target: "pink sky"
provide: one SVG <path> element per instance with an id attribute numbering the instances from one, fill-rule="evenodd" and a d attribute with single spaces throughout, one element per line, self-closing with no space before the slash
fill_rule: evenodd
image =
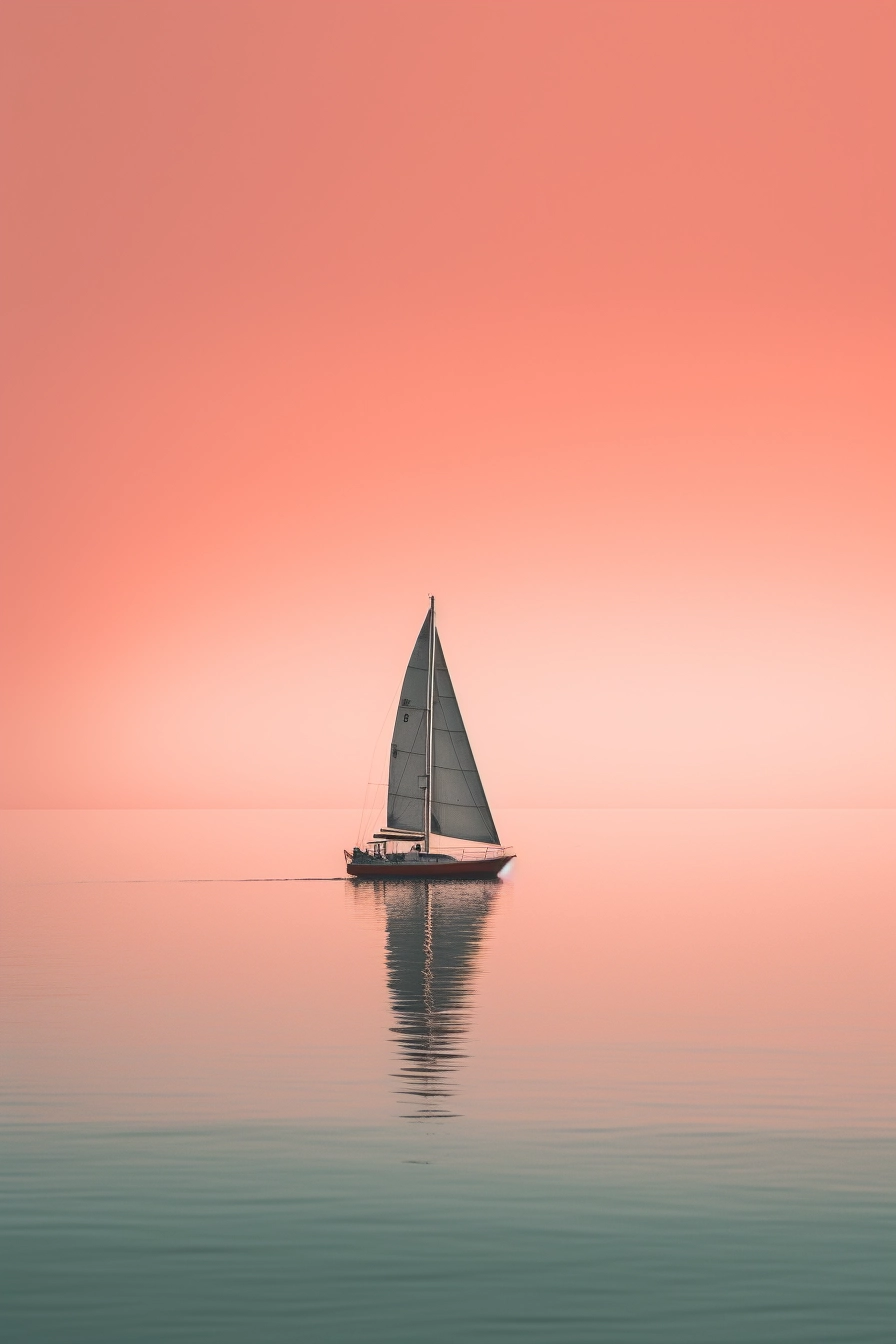
<path id="1" fill-rule="evenodd" d="M 29 3 L 2 6 L 3 265 L 2 794 L 4 806 L 356 806 L 363 798 L 372 747 L 433 590 L 439 598 L 441 637 L 494 805 L 896 805 L 896 412 L 893 398 L 896 205 L 896 6 L 890 3 L 185 3 Z"/>

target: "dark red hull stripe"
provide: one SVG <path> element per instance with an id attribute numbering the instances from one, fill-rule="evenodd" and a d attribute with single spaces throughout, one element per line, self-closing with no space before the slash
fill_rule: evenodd
<path id="1" fill-rule="evenodd" d="M 450 863 L 419 863 L 403 864 L 387 863 L 383 864 L 369 863 L 359 864 L 349 863 L 346 868 L 349 875 L 363 877 L 414 879 L 418 880 L 439 877 L 450 877 L 454 878 L 493 875 L 497 875 L 513 856 L 506 856 L 492 859 L 461 861 Z"/>

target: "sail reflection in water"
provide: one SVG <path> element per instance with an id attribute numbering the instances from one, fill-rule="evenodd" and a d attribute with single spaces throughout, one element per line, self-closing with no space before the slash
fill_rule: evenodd
<path id="1" fill-rule="evenodd" d="M 405 1115 L 411 1119 L 449 1118 L 457 1113 L 451 1107 L 453 1073 L 465 1057 L 464 1040 L 470 1025 L 477 958 L 497 890 L 496 882 L 403 881 L 358 883 L 360 897 L 371 896 L 386 913 L 386 968 L 399 1056 L 399 1094 L 412 1099 L 412 1109 Z"/>

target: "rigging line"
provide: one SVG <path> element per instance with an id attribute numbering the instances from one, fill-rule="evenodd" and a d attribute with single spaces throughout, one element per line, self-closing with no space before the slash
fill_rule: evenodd
<path id="1" fill-rule="evenodd" d="M 366 801 L 362 815 L 358 844 L 362 833 L 373 826 L 373 817 L 381 811 L 383 806 L 383 795 L 380 791 L 386 787 L 384 782 L 368 784 L 368 790 L 372 787 L 374 791 L 369 806 Z M 370 796 L 369 792 L 365 794 L 365 801 Z"/>
<path id="2" fill-rule="evenodd" d="M 388 787 L 388 781 L 368 782 L 365 790 L 364 805 L 362 810 L 357 838 L 357 843 L 360 843 L 366 830 L 373 824 L 373 819 L 383 808 L 383 790 Z M 379 739 L 381 744 L 382 732 Z"/>
<path id="3" fill-rule="evenodd" d="M 372 773 L 374 761 L 378 750 L 383 732 L 393 708 L 393 704 L 399 698 L 405 675 L 402 675 L 389 702 L 374 745 L 369 763 L 368 774 Z M 368 811 L 372 814 L 378 803 L 368 809 L 366 790 L 356 842 L 360 844 L 363 832 L 366 828 L 365 821 Z"/>

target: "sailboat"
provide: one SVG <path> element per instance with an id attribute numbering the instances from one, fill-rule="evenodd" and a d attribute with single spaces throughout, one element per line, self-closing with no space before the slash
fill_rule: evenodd
<path id="1" fill-rule="evenodd" d="M 360 877 L 450 878 L 496 876 L 515 857 L 509 848 L 502 846 L 488 805 L 444 657 L 436 626 L 435 599 L 430 597 L 430 607 L 411 654 L 400 693 L 390 753 L 386 825 L 363 847 L 344 851 L 349 875 Z M 477 843 L 477 848 L 433 848 L 433 836 Z"/>

